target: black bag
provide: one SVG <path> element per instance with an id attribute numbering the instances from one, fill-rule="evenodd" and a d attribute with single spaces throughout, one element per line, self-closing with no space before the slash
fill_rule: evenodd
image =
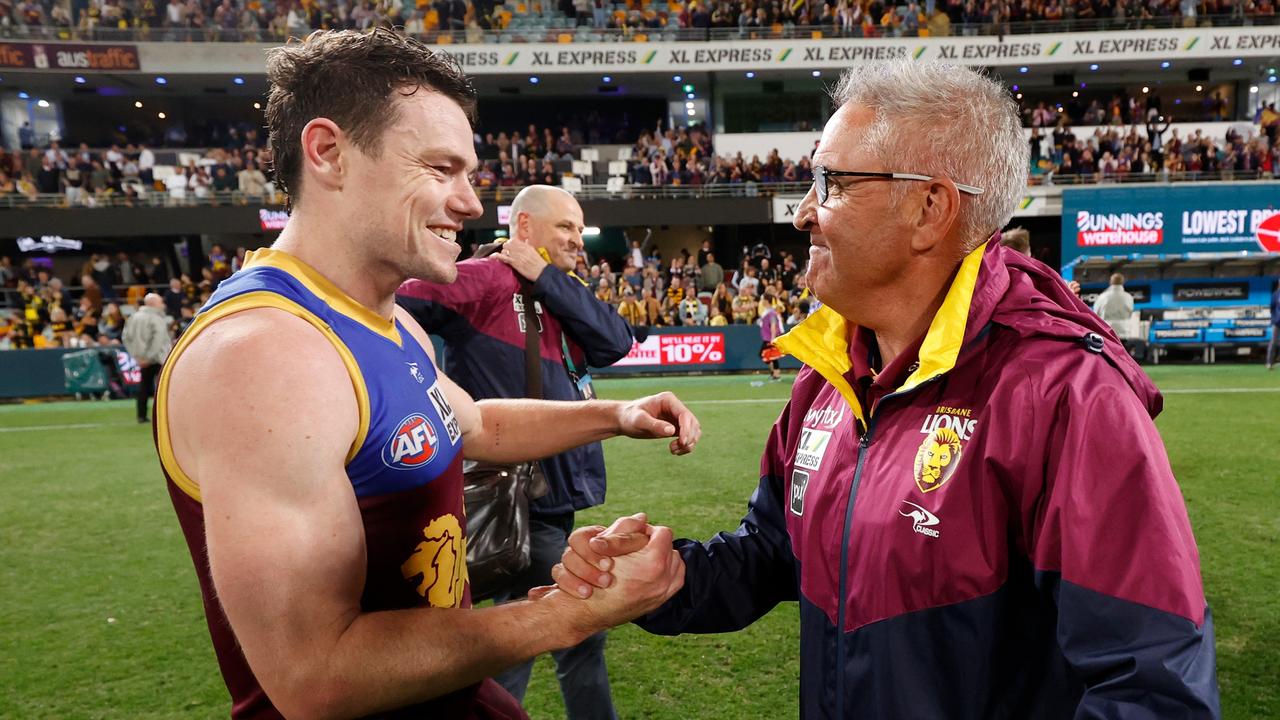
<path id="1" fill-rule="evenodd" d="M 537 462 L 507 465 L 465 461 L 464 497 L 467 519 L 467 560 L 473 601 L 484 600 L 497 594 L 529 567 L 531 560 L 530 549 L 529 503 L 547 493 L 548 486 Z"/>
<path id="2" fill-rule="evenodd" d="M 549 492 L 549 486 L 538 461 L 509 465 L 467 461 L 464 465 L 464 501 L 467 520 L 467 561 L 473 602 L 486 599 L 499 593 L 530 565 L 529 503 Z M 521 290 L 526 343 L 526 397 L 542 399 L 540 353 L 541 330 L 528 284 L 522 281 Z"/>

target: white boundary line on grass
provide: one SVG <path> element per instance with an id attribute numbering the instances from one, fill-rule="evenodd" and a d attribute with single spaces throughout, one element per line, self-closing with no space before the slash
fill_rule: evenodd
<path id="1" fill-rule="evenodd" d="M 1280 387 L 1263 387 L 1261 388 L 1194 388 L 1172 389 L 1161 391 L 1164 395 L 1187 394 L 1233 394 L 1256 393 L 1280 393 Z M 132 423 L 81 423 L 75 424 L 0 427 L 0 433 L 4 433 L 98 428 L 110 426 L 124 426 Z M 788 398 L 779 398 L 751 398 L 694 400 L 684 401 L 688 405 L 777 404 L 786 402 Z"/>

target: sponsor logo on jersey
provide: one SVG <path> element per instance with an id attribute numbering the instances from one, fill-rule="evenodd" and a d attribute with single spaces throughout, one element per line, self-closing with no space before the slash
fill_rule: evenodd
<path id="1" fill-rule="evenodd" d="M 818 471 L 832 436 L 832 432 L 805 428 L 801 432 L 800 439 L 794 462 L 795 467 Z"/>
<path id="2" fill-rule="evenodd" d="M 429 463 L 435 456 L 438 450 L 439 440 L 437 432 L 430 420 L 420 413 L 414 413 L 401 421 L 384 447 L 382 455 L 384 464 L 393 469 L 413 469 Z"/>
<path id="3" fill-rule="evenodd" d="M 446 397 L 444 392 L 439 383 L 435 382 L 428 390 L 427 394 L 443 425 L 451 445 L 457 445 L 461 437 L 460 426 L 452 408 Z"/>
<path id="4" fill-rule="evenodd" d="M 790 493 L 790 510 L 794 515 L 799 516 L 803 515 L 805 493 L 810 478 L 809 473 L 802 470 L 793 470 L 791 478 Z"/>
<path id="5" fill-rule="evenodd" d="M 928 510 L 917 504 L 903 500 L 904 509 L 899 509 L 899 514 L 911 520 L 913 531 L 931 538 L 938 538 L 940 534 L 939 530 L 933 528 L 940 522 L 938 517 Z"/>
<path id="6" fill-rule="evenodd" d="M 401 567 L 403 577 L 410 581 L 420 577 L 415 589 L 432 607 L 453 608 L 461 606 L 468 577 L 466 561 L 466 543 L 459 520 L 452 514 L 444 514 L 432 520 L 423 531 L 424 540 L 417 545 L 414 551 Z"/>

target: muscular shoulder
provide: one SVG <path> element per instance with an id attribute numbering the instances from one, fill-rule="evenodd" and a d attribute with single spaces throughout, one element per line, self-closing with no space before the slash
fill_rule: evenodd
<path id="1" fill-rule="evenodd" d="M 330 339 L 309 321 L 285 311 L 271 308 L 254 308 L 215 321 L 201 331 L 174 362 L 167 385 L 170 428 L 181 465 L 189 468 L 182 455 L 199 455 L 202 447 L 227 448 L 244 445 L 248 437 L 261 441 L 272 435 L 283 443 L 296 431 L 332 442 L 340 459 L 357 433 L 359 419 L 354 390 L 348 370 Z"/>

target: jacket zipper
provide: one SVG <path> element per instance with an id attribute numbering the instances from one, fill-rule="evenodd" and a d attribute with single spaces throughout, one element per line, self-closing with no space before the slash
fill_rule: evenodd
<path id="1" fill-rule="evenodd" d="M 848 554 L 851 535 L 854 507 L 868 450 L 873 440 L 874 430 L 879 414 L 869 417 L 865 430 L 860 439 L 857 459 L 850 489 L 843 529 L 840 557 L 840 567 L 836 638 L 836 718 L 843 719 L 845 715 L 843 706 L 844 700 L 844 632 L 847 584 Z M 910 394 L 939 380 L 944 375 L 937 375 L 906 391 L 892 393 L 881 398 L 875 407 L 879 409 L 887 399 Z"/>
<path id="2" fill-rule="evenodd" d="M 844 652 L 843 647 L 847 583 L 847 558 L 852 525 L 853 510 L 867 454 L 875 424 L 875 418 L 871 418 L 859 441 L 858 454 L 848 499 L 842 535 L 838 600 L 836 649 L 837 661 L 834 665 L 836 670 L 836 718 L 844 718 L 843 704 L 844 698 Z"/>

